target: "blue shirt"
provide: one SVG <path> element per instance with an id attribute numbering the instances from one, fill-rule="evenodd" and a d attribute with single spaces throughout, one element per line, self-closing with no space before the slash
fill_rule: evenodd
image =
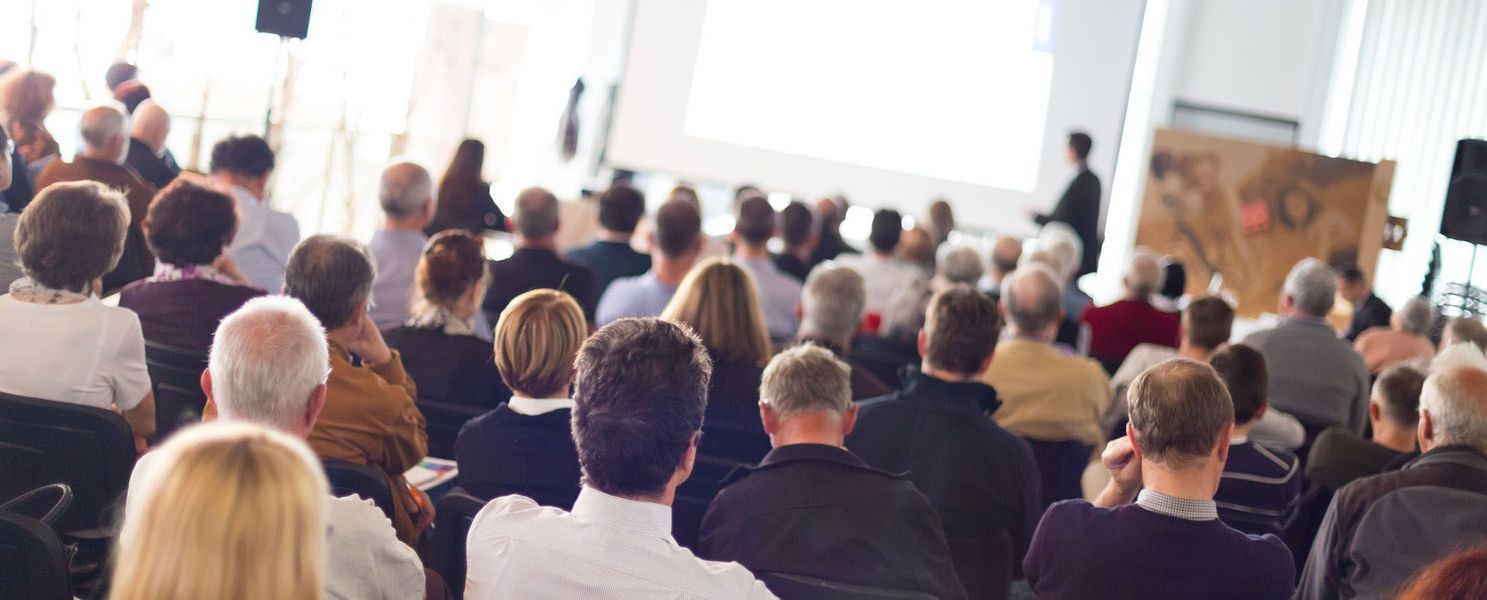
<path id="1" fill-rule="evenodd" d="M 769 336 L 776 340 L 793 338 L 799 327 L 799 319 L 797 311 L 800 301 L 802 286 L 800 281 L 780 270 L 770 258 L 754 259 L 746 259 L 737 256 L 734 261 L 753 276 Z"/>
<path id="2" fill-rule="evenodd" d="M 641 276 L 622 278 L 614 281 L 600 300 L 596 313 L 596 324 L 601 327 L 611 322 L 627 317 L 655 317 L 660 315 L 675 293 L 678 286 L 663 283 L 656 279 L 654 272 L 648 272 Z"/>
<path id="3" fill-rule="evenodd" d="M 596 296 L 601 298 L 608 287 L 615 279 L 644 275 L 651 267 L 651 256 L 635 251 L 628 243 L 603 240 L 599 240 L 588 246 L 567 252 L 567 259 L 572 263 L 587 267 L 593 272 Z"/>
<path id="4" fill-rule="evenodd" d="M 373 304 L 368 314 L 379 329 L 384 331 L 400 326 L 409 318 L 411 298 L 414 292 L 415 274 L 428 238 L 420 232 L 391 230 L 382 230 L 374 233 L 368 247 L 376 269 L 376 278 L 373 284 L 372 293 Z"/>
<path id="5" fill-rule="evenodd" d="M 292 215 L 273 210 L 264 202 L 240 186 L 232 186 L 231 190 L 238 212 L 238 230 L 227 251 L 252 286 L 276 295 L 283 290 L 285 270 L 291 252 L 300 239 L 299 225 Z"/>

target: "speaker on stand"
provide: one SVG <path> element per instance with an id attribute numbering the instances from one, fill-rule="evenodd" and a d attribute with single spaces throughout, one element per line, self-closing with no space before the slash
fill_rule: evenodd
<path id="1" fill-rule="evenodd" d="M 1441 219 L 1440 233 L 1447 238 L 1463 241 L 1473 244 L 1465 286 L 1464 298 L 1469 306 L 1473 297 L 1473 280 L 1477 251 L 1481 245 L 1487 244 L 1487 140 L 1463 139 L 1458 142 L 1452 172 Z"/>
<path id="2" fill-rule="evenodd" d="M 255 29 L 260 32 L 278 35 L 280 42 L 275 56 L 276 73 L 283 63 L 288 51 L 288 40 L 293 39 L 302 39 L 307 36 L 313 0 L 259 0 Z M 271 137 L 274 94 L 277 83 L 270 81 L 263 130 L 263 137 L 276 147 Z"/>

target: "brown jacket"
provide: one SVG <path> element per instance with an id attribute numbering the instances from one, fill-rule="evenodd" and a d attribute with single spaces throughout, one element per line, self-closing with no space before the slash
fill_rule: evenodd
<path id="1" fill-rule="evenodd" d="M 35 188 L 39 192 L 53 183 L 92 180 L 124 193 L 126 197 L 130 214 L 130 226 L 126 240 L 124 252 L 117 267 L 104 277 L 105 294 L 110 293 L 133 281 L 148 277 L 154 273 L 154 258 L 146 244 L 140 225 L 157 190 L 130 168 L 103 160 L 78 156 L 71 162 L 55 160 L 48 164 L 37 177 Z"/>

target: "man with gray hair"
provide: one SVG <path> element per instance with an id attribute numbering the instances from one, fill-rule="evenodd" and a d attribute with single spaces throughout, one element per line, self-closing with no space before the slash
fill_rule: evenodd
<path id="1" fill-rule="evenodd" d="M 268 426 L 303 439 L 310 435 L 327 400 L 327 377 L 330 371 L 326 334 L 319 322 L 298 300 L 282 296 L 254 298 L 223 319 L 215 333 L 207 368 L 201 376 L 201 387 L 220 420 L 253 423 Z M 386 515 L 370 501 L 356 496 L 332 497 L 327 501 L 327 569 L 323 584 L 326 597 L 411 600 L 425 597 L 425 572 L 415 550 L 399 541 Z M 152 468 L 155 453 L 140 457 L 130 481 L 131 489 Z"/>
<path id="2" fill-rule="evenodd" d="M 764 369 L 760 391 L 760 417 L 774 447 L 758 466 L 739 469 L 729 476 L 704 517 L 700 531 L 698 553 L 705 559 L 738 562 L 768 582 L 770 574 L 790 573 L 793 577 L 874 589 L 928 594 L 936 598 L 964 598 L 939 519 L 929 502 L 903 474 L 893 474 L 873 468 L 842 445 L 855 424 L 858 406 L 850 400 L 849 367 L 824 348 L 808 343 L 779 353 Z"/>
<path id="3" fill-rule="evenodd" d="M 1163 274 L 1157 255 L 1143 248 L 1139 248 L 1133 253 L 1123 280 L 1124 294 L 1120 300 L 1104 306 L 1087 309 L 1081 320 L 1090 326 L 1090 354 L 1111 372 L 1115 372 L 1135 347 L 1142 344 L 1152 344 L 1176 349 L 1181 341 L 1180 317 L 1176 314 L 1163 311 L 1152 305 L 1151 298 L 1162 286 Z"/>
<path id="4" fill-rule="evenodd" d="M 1326 319 L 1334 304 L 1337 288 L 1337 275 L 1327 264 L 1315 258 L 1306 258 L 1297 263 L 1285 279 L 1279 302 L 1281 321 L 1275 328 L 1250 334 L 1243 342 L 1260 351 L 1264 356 L 1270 379 L 1269 396 L 1272 406 L 1296 417 L 1308 426 L 1308 441 L 1327 425 L 1342 425 L 1361 435 L 1367 422 L 1367 407 L 1370 390 L 1369 376 L 1362 358 L 1339 336 Z"/>
<path id="5" fill-rule="evenodd" d="M 816 344 L 830 351 L 850 366 L 851 397 L 855 401 L 884 395 L 893 391 L 865 367 L 854 362 L 849 356 L 853 340 L 862 326 L 865 307 L 865 290 L 862 277 L 853 269 L 828 261 L 812 270 L 805 282 L 800 302 L 802 314 L 797 340 L 802 343 Z"/>
<path id="6" fill-rule="evenodd" d="M 385 217 L 382 229 L 374 233 L 368 247 L 373 258 L 377 274 L 373 289 L 372 319 L 379 329 L 388 330 L 401 325 L 409 318 L 411 297 L 414 291 L 414 277 L 428 239 L 423 232 L 434 214 L 434 188 L 432 178 L 426 169 L 412 161 L 398 160 L 386 167 L 381 174 L 378 196 Z M 484 330 L 485 337 L 489 338 L 490 331 Z M 487 328 L 477 328 L 478 333 Z"/>
<path id="7" fill-rule="evenodd" d="M 1417 296 L 1410 299 L 1391 315 L 1389 327 L 1373 327 L 1358 335 L 1352 347 L 1363 357 L 1366 368 L 1371 376 L 1375 376 L 1391 366 L 1408 361 L 1427 361 L 1436 355 L 1436 344 L 1430 339 L 1429 335 L 1436 322 L 1436 308 L 1426 297 Z"/>
<path id="8" fill-rule="evenodd" d="M 109 295 L 131 282 L 151 276 L 154 270 L 154 258 L 146 244 L 140 225 L 157 190 L 124 164 L 130 141 L 126 115 L 117 104 L 102 104 L 86 110 L 79 119 L 79 133 L 82 144 L 71 162 L 51 161 L 37 177 L 35 188 L 41 190 L 54 183 L 91 180 L 96 181 L 125 194 L 130 209 L 130 224 L 123 253 L 116 267 L 103 277 L 103 295 Z"/>
<path id="9" fill-rule="evenodd" d="M 163 188 L 180 174 L 181 170 L 171 152 L 165 143 L 171 129 L 170 115 L 153 100 L 145 99 L 133 112 L 133 123 L 130 142 L 125 162 L 144 179 L 158 188 Z"/>
<path id="10" fill-rule="evenodd" d="M 533 187 L 518 193 L 514 217 L 516 235 L 515 252 L 508 258 L 490 263 L 491 282 L 481 307 L 489 324 L 497 322 L 501 313 L 516 296 L 535 289 L 553 289 L 565 292 L 572 296 L 583 310 L 588 323 L 593 324 L 597 299 L 595 293 L 595 279 L 591 270 L 566 260 L 558 254 L 557 236 L 560 225 L 560 207 L 558 198 L 545 188 Z"/>
<path id="11" fill-rule="evenodd" d="M 1471 344 L 1458 344 L 1443 351 L 1433 362 L 1421 391 L 1416 435 L 1422 454 L 1399 470 L 1357 480 L 1339 490 L 1327 512 L 1303 571 L 1296 599 L 1388 597 L 1420 569 L 1459 548 L 1476 545 L 1487 539 L 1487 358 Z"/>

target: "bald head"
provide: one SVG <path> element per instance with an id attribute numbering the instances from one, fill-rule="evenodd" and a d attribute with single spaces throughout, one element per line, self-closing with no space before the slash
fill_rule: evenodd
<path id="1" fill-rule="evenodd" d="M 1157 256 L 1149 251 L 1142 249 L 1137 249 L 1131 257 L 1124 280 L 1125 288 L 1130 299 L 1143 300 L 1149 298 L 1161 287 L 1163 271 Z"/>
<path id="2" fill-rule="evenodd" d="M 391 219 L 412 219 L 427 220 L 433 200 L 433 183 L 429 172 L 418 164 L 408 161 L 397 161 L 385 167 L 381 176 L 379 190 L 379 201 L 384 212 Z"/>
<path id="3" fill-rule="evenodd" d="M 85 157 L 122 164 L 127 150 L 128 139 L 126 133 L 127 117 L 119 106 L 109 104 L 92 107 L 84 112 L 79 119 L 79 132 L 83 145 L 80 154 Z"/>
<path id="4" fill-rule="evenodd" d="M 1440 445 L 1469 445 L 1487 453 L 1487 358 L 1473 344 L 1461 343 L 1448 348 L 1434 359 L 1420 396 L 1421 421 L 1419 428 L 1420 445 L 1423 452 Z"/>
<path id="5" fill-rule="evenodd" d="M 993 275 L 999 280 L 1016 269 L 1022 253 L 1022 244 L 1020 240 L 1011 236 L 1002 236 L 996 240 L 991 256 L 991 263 Z"/>
<path id="6" fill-rule="evenodd" d="M 1130 428 L 1135 434 L 1135 441 L 1144 459 L 1179 469 L 1212 457 L 1220 444 L 1227 444 L 1229 428 L 1234 422 L 1234 407 L 1228 390 L 1216 371 L 1208 365 L 1187 359 L 1178 358 L 1161 363 L 1146 370 L 1133 381 L 1127 393 L 1130 415 Z"/>
<path id="7" fill-rule="evenodd" d="M 168 136 L 171 127 L 169 114 L 154 101 L 147 99 L 137 106 L 132 116 L 133 120 L 131 137 L 143 143 L 156 155 L 162 154 L 165 142 Z"/>
<path id="8" fill-rule="evenodd" d="M 1040 264 L 1031 264 L 1013 272 L 1003 280 L 1001 292 L 1003 314 L 1020 335 L 1052 338 L 1053 328 L 1062 316 L 1061 305 L 1061 290 L 1057 277 L 1051 269 Z"/>

